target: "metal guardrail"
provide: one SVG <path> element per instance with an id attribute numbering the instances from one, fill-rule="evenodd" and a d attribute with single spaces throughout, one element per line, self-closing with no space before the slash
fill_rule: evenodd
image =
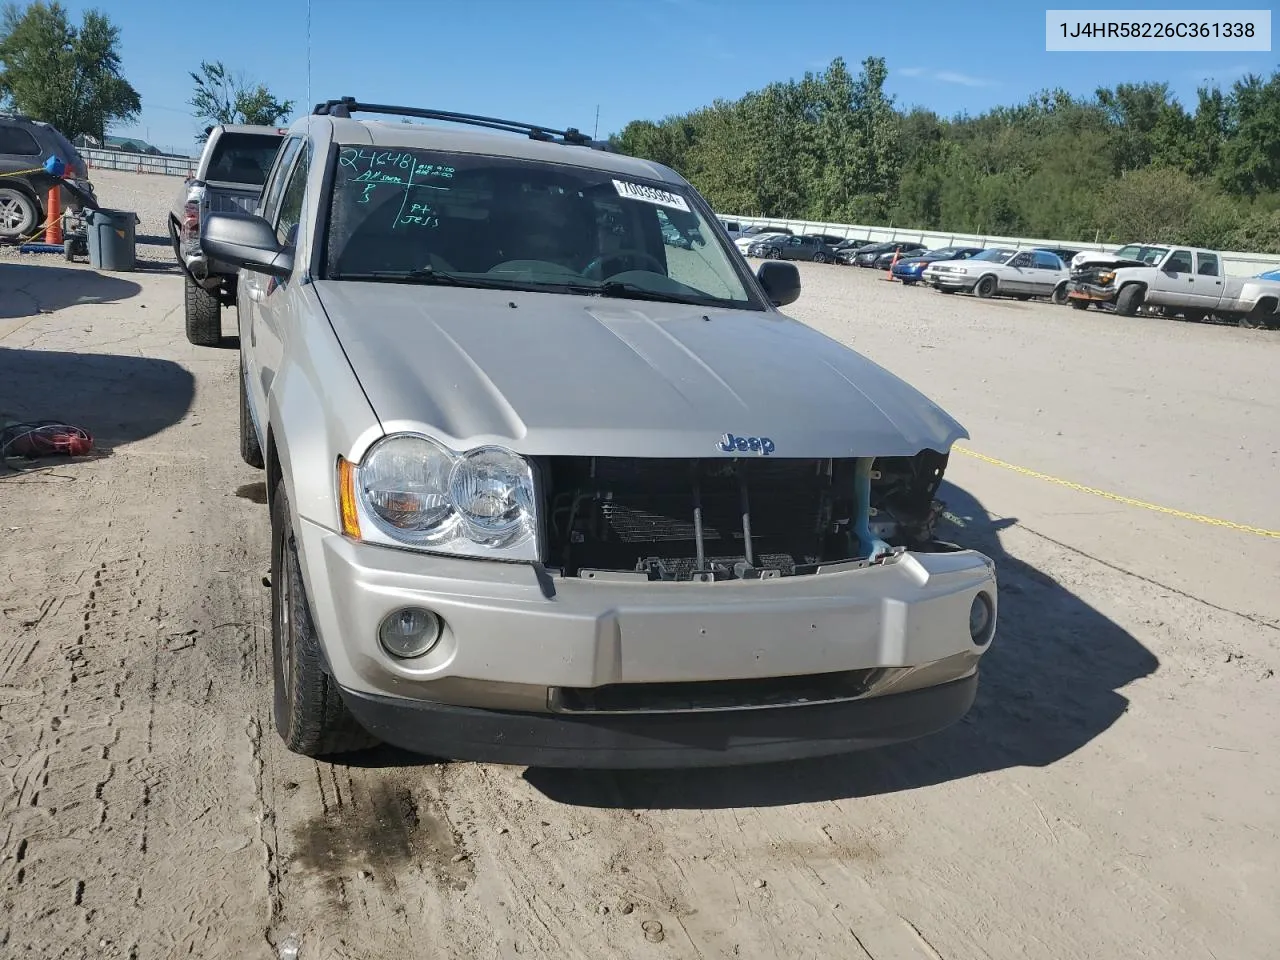
<path id="1" fill-rule="evenodd" d="M 742 217 L 717 214 L 719 219 L 741 224 L 785 227 L 795 234 L 826 234 L 848 238 L 865 238 L 870 242 L 887 242 L 901 240 L 918 242 L 930 248 L 953 246 L 993 247 L 1004 246 L 1023 248 L 1044 246 L 1049 247 L 1086 250 L 1113 250 L 1122 244 L 1110 243 L 1096 244 L 1035 238 L 1021 238 L 998 236 L 987 236 L 896 228 L 827 223 L 776 218 Z M 1230 251 L 1222 251 L 1222 258 L 1227 275 L 1235 277 L 1250 277 L 1262 272 L 1280 268 L 1280 255 Z"/>
<path id="2" fill-rule="evenodd" d="M 90 168 L 118 170 L 163 175 L 189 177 L 194 175 L 197 163 L 197 158 L 179 157 L 89 148 L 78 148 L 79 152 Z"/>

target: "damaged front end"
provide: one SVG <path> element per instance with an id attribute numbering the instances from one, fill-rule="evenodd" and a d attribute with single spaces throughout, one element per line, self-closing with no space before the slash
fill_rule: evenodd
<path id="1" fill-rule="evenodd" d="M 935 550 L 934 528 L 945 507 L 936 497 L 949 456 L 926 449 L 912 457 L 789 459 L 766 458 L 668 459 L 585 457 L 550 457 L 543 466 L 547 566 L 561 575 L 589 579 L 713 582 L 723 580 L 803 576 L 839 566 L 872 564 L 909 550 Z"/>
<path id="2" fill-rule="evenodd" d="M 1068 299 L 1081 300 L 1100 303 L 1114 303 L 1118 291 L 1114 284 L 1116 276 L 1116 266 L 1111 264 L 1090 263 L 1080 269 L 1072 272 L 1067 289 Z"/>

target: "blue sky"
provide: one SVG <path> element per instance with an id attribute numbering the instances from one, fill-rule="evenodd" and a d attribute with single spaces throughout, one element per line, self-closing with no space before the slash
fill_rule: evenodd
<path id="1" fill-rule="evenodd" d="M 201 57 L 220 60 L 303 108 L 318 100 L 350 94 L 369 101 L 425 105 L 592 130 L 597 106 L 602 137 L 633 119 L 662 117 L 822 68 L 839 55 L 854 69 L 868 55 L 884 56 L 890 71 L 888 87 L 900 105 L 923 105 L 948 115 L 1022 101 L 1040 88 L 1060 86 L 1087 95 L 1099 85 L 1151 80 L 1167 81 L 1183 102 L 1194 105 L 1196 86 L 1210 78 L 1226 86 L 1248 71 L 1269 75 L 1280 61 L 1275 53 L 1046 53 L 1043 15 L 1046 6 L 1160 10 L 1187 6 L 1173 3 L 1034 3 L 1000 0 L 961 2 L 830 0 L 311 0 L 310 93 L 308 97 L 307 0 L 217 0 L 203 17 L 188 3 L 151 0 L 99 0 L 95 3 L 66 3 L 76 19 L 84 6 L 105 8 L 122 31 L 124 70 L 143 98 L 140 124 L 120 131 L 165 147 L 188 149 L 200 125 L 189 116 L 190 78 Z M 1196 7 L 1263 8 L 1266 4 L 1201 2 Z"/>

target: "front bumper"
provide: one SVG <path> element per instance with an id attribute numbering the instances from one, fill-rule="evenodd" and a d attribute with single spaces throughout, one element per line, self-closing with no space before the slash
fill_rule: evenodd
<path id="1" fill-rule="evenodd" d="M 1115 299 L 1116 291 L 1114 287 L 1085 283 L 1077 281 L 1069 281 L 1067 291 L 1068 298 L 1096 302 L 1112 303 Z"/>
<path id="2" fill-rule="evenodd" d="M 938 732 L 962 718 L 975 699 L 978 677 L 975 671 L 965 677 L 932 687 L 875 698 L 814 705 L 683 714 L 626 715 L 601 718 L 486 710 L 344 692 L 344 699 L 356 719 L 375 736 L 401 748 L 445 758 L 546 767 L 623 769 L 719 766 L 784 761 L 843 753 L 896 743 Z"/>
<path id="3" fill-rule="evenodd" d="M 960 290 L 967 290 L 972 288 L 976 279 L 966 274 L 957 274 L 926 271 L 923 276 L 923 280 L 932 286 Z"/>
<path id="4" fill-rule="evenodd" d="M 559 730 L 550 721 L 565 721 L 562 693 L 623 685 L 707 683 L 868 671 L 867 689 L 857 692 L 856 703 L 971 677 L 990 640 L 976 645 L 969 632 L 969 609 L 979 591 L 988 594 L 995 617 L 996 585 L 992 563 L 974 551 L 902 554 L 891 562 L 869 566 L 838 565 L 808 576 L 701 584 L 553 577 L 535 566 L 434 556 L 353 542 L 308 520 L 300 521 L 298 543 L 315 622 L 331 674 L 358 714 L 366 703 L 367 721 L 386 740 L 437 754 L 442 749 L 410 742 L 436 736 L 435 721 L 423 728 L 423 709 L 436 716 L 445 705 L 520 714 L 517 729 Z M 423 606 L 441 616 L 445 626 L 437 647 L 416 661 L 395 660 L 382 651 L 375 634 L 385 616 L 405 606 Z M 575 711 L 570 725 L 579 737 L 582 725 L 630 729 L 616 714 L 592 709 Z M 660 727 L 672 717 L 700 715 L 701 709 L 641 708 L 635 711 Z M 747 700 L 724 710 L 726 730 L 736 729 L 737 717 L 750 726 L 755 704 Z M 773 704 L 766 711 L 773 720 L 814 707 Z M 392 714 L 408 726 L 400 735 L 388 729 Z M 817 740 L 830 743 L 834 735 L 818 731 Z M 865 733 L 870 741 L 890 734 Z M 852 732 L 840 741 L 865 738 Z"/>

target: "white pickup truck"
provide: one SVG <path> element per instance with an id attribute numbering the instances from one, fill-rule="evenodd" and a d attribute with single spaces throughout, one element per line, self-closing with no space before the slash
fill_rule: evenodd
<path id="1" fill-rule="evenodd" d="M 1072 307 L 1086 310 L 1090 304 L 1111 305 L 1119 316 L 1135 316 L 1139 311 L 1169 316 L 1180 315 L 1190 320 L 1202 320 L 1211 315 L 1250 327 L 1280 327 L 1280 282 L 1259 278 L 1230 278 L 1225 275 L 1222 255 L 1218 251 L 1164 244 L 1132 244 L 1109 254 L 1086 253 L 1075 258 L 1067 295 Z"/>

